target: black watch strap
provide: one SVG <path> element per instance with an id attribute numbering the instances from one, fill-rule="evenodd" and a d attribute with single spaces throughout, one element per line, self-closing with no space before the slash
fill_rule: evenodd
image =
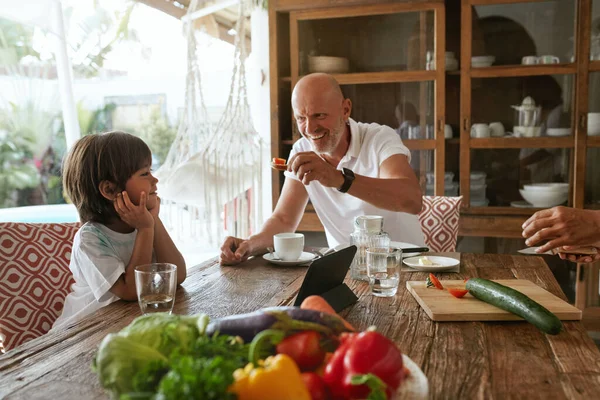
<path id="1" fill-rule="evenodd" d="M 355 176 L 352 170 L 345 168 L 342 169 L 342 174 L 344 177 L 344 182 L 341 187 L 337 189 L 339 191 L 343 193 L 347 192 L 351 186 L 355 178 Z"/>

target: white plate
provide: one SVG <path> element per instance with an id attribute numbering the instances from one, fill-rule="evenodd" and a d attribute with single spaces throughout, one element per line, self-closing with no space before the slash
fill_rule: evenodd
<path id="1" fill-rule="evenodd" d="M 448 257 L 436 256 L 426 256 L 430 261 L 434 263 L 434 265 L 419 265 L 418 261 L 420 257 L 413 257 L 407 258 L 403 260 L 404 264 L 410 267 L 421 271 L 432 272 L 436 272 L 445 271 L 453 268 L 460 264 L 460 261 L 456 259 Z"/>
<path id="2" fill-rule="evenodd" d="M 422 247 L 426 247 L 425 245 L 421 246 L 409 243 L 403 242 L 390 241 L 390 247 L 394 247 L 402 249 L 413 248 Z M 403 252 L 403 258 L 413 257 L 420 254 L 422 253 L 410 253 L 404 254 Z"/>
<path id="3" fill-rule="evenodd" d="M 303 252 L 298 260 L 292 261 L 288 261 L 273 259 L 270 253 L 263 254 L 263 259 L 271 263 L 282 266 L 291 266 L 302 265 L 310 263 L 316 256 L 315 254 L 307 252 Z"/>
<path id="4" fill-rule="evenodd" d="M 428 398 L 428 380 L 426 376 L 416 363 L 405 354 L 402 354 L 404 367 L 409 371 L 409 375 L 402 383 L 394 395 L 392 400 L 424 400 Z"/>
<path id="5" fill-rule="evenodd" d="M 521 201 L 514 201 L 509 204 L 513 207 L 520 208 L 533 208 L 535 207 L 531 204 L 523 200 Z"/>

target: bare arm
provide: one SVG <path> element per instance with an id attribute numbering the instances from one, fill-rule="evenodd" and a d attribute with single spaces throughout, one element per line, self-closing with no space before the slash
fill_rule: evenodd
<path id="1" fill-rule="evenodd" d="M 154 227 L 145 227 L 147 228 L 138 229 L 131 257 L 124 274 L 123 273 L 111 288 L 110 291 L 121 299 L 129 301 L 133 301 L 137 300 L 137 295 L 135 283 L 135 267 L 139 265 L 147 264 L 152 262 L 152 251 L 149 251 L 152 247 L 154 239 Z"/>
<path id="2" fill-rule="evenodd" d="M 156 215 L 155 219 L 154 238 L 153 245 L 157 263 L 158 262 L 165 263 L 171 263 L 177 265 L 177 284 L 181 284 L 185 279 L 187 274 L 186 271 L 186 264 L 183 257 L 172 240 L 160 218 Z"/>
<path id="3" fill-rule="evenodd" d="M 279 199 L 276 207 L 272 215 L 265 223 L 259 232 L 246 240 L 230 237 L 226 238 L 221 248 L 221 255 L 220 253 L 221 264 L 227 265 L 236 264 L 244 261 L 249 257 L 253 255 L 257 255 L 265 252 L 267 247 L 273 245 L 273 235 L 277 233 L 295 231 L 299 224 L 308 200 L 308 194 L 302 183 L 292 179 L 286 179 Z"/>
<path id="4" fill-rule="evenodd" d="M 421 211 L 422 203 L 422 193 L 417 179 L 405 155 L 396 154 L 388 158 L 381 164 L 380 171 L 380 178 L 373 178 L 357 175 L 352 185 L 347 193 L 367 202 L 379 208 L 399 212 L 404 212 L 412 214 L 417 214 Z M 342 185 L 344 180 L 342 175 L 337 188 Z"/>
<path id="5" fill-rule="evenodd" d="M 358 198 L 375 206 L 386 210 L 416 214 L 420 212 L 422 204 L 422 194 L 416 177 L 405 155 L 395 154 L 386 159 L 381 165 L 379 178 L 371 178 L 357 174 L 348 194 Z M 341 187 L 344 181 L 342 173 L 314 152 L 301 152 L 290 159 L 290 169 L 306 186 L 313 181 L 319 181 L 323 186 L 337 188 Z"/>

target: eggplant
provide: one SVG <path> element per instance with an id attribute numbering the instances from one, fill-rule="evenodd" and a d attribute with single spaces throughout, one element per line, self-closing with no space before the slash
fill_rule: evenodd
<path id="1" fill-rule="evenodd" d="M 313 310 L 306 309 L 302 309 L 298 307 L 269 307 L 249 313 L 230 316 L 211 320 L 206 329 L 205 333 L 211 336 L 215 334 L 223 334 L 241 337 L 246 343 L 251 342 L 254 337 L 260 332 L 267 329 L 279 329 L 288 332 L 306 330 L 315 330 L 322 333 L 327 336 L 332 335 L 336 336 L 343 332 L 350 331 L 344 325 L 342 320 L 335 315 Z"/>

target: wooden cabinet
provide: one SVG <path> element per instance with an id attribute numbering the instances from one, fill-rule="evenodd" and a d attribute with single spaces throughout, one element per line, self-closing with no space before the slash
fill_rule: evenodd
<path id="1" fill-rule="evenodd" d="M 270 1 L 272 156 L 287 157 L 293 143 L 299 138 L 292 115 L 290 101 L 293 86 L 301 76 L 325 67 L 314 64 L 329 56 L 340 62 L 334 74 L 346 96 L 353 101 L 352 118 L 362 122 L 375 122 L 388 125 L 396 130 L 412 153 L 412 165 L 421 183 L 423 193 L 441 195 L 463 194 L 461 236 L 517 237 L 521 236 L 520 224 L 539 208 L 527 206 L 521 191 L 525 185 L 550 182 L 566 184 L 565 204 L 574 207 L 600 207 L 600 186 L 595 178 L 600 171 L 600 103 L 600 0 L 549 0 L 347 1 L 324 0 L 310 2 Z M 309 205 L 299 230 L 322 230 L 318 219 Z M 277 201 L 284 175 L 273 172 L 273 199 Z M 532 99 L 536 106 L 529 104 L 521 107 L 525 98 Z"/>

